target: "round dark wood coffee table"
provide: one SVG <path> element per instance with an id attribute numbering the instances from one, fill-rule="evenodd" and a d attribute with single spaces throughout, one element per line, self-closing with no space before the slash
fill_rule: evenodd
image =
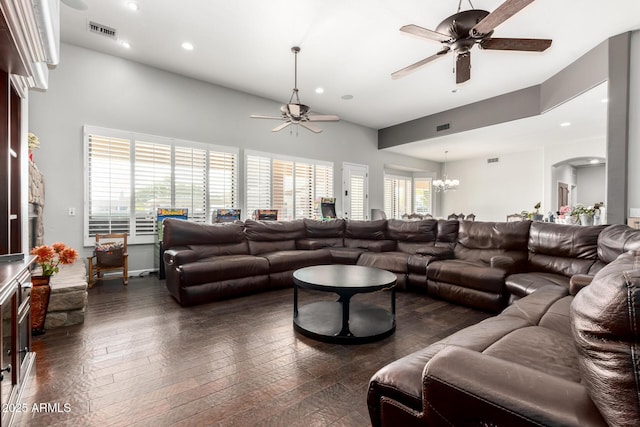
<path id="1" fill-rule="evenodd" d="M 376 268 L 353 265 L 321 265 L 299 269 L 294 272 L 294 311 L 293 324 L 296 331 L 311 338 L 326 342 L 346 344 L 352 344 L 372 342 L 390 336 L 395 330 L 395 285 L 397 278 L 393 273 Z M 390 311 L 382 308 L 359 303 L 351 304 L 350 300 L 355 294 L 383 291 L 390 292 Z M 337 301 L 321 301 L 298 307 L 298 287 L 318 291 L 336 293 L 339 297 Z"/>

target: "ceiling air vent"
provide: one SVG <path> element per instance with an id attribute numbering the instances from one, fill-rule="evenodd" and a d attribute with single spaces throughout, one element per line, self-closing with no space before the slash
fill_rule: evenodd
<path id="1" fill-rule="evenodd" d="M 91 32 L 108 37 L 113 39 L 117 39 L 117 34 L 116 29 L 109 27 L 105 25 L 90 21 L 89 24 L 89 28 Z"/>
<path id="2" fill-rule="evenodd" d="M 445 123 L 447 124 L 438 125 L 436 129 L 437 132 L 444 131 L 444 130 L 448 130 L 450 127 L 450 123 Z"/>
<path id="3" fill-rule="evenodd" d="M 491 158 L 487 159 L 487 163 L 495 163 L 499 162 L 499 158 L 497 157 L 495 158 Z"/>

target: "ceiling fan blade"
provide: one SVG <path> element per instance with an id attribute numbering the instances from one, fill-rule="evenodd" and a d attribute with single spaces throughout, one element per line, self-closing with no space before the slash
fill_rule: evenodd
<path id="1" fill-rule="evenodd" d="M 299 104 L 291 103 L 289 105 L 288 103 L 288 108 L 291 115 L 294 116 L 299 117 L 300 115 L 301 109 Z"/>
<path id="2" fill-rule="evenodd" d="M 460 84 L 465 82 L 470 79 L 470 74 L 471 62 L 470 58 L 471 56 L 469 52 L 463 54 L 459 54 L 456 59 L 456 84 Z"/>
<path id="3" fill-rule="evenodd" d="M 249 118 L 267 119 L 274 119 L 281 120 L 284 118 L 281 116 L 276 116 L 258 115 L 253 114 L 249 116 L 251 117 Z"/>
<path id="4" fill-rule="evenodd" d="M 308 116 L 308 121 L 315 122 L 326 122 L 339 121 L 340 117 L 336 115 L 312 115 Z"/>
<path id="5" fill-rule="evenodd" d="M 306 122 L 300 122 L 299 124 L 309 130 L 315 133 L 321 133 L 322 131 L 323 130 L 314 125 L 310 123 Z"/>
<path id="6" fill-rule="evenodd" d="M 474 38 L 482 35 L 488 34 L 492 31 L 499 25 L 517 13 L 535 0 L 507 0 L 496 9 L 488 15 L 481 21 L 473 27 L 470 33 Z"/>
<path id="7" fill-rule="evenodd" d="M 480 43 L 481 49 L 496 50 L 521 51 L 525 51 L 542 52 L 552 45 L 552 40 L 548 39 L 535 39 L 513 38 L 491 38 Z"/>
<path id="8" fill-rule="evenodd" d="M 440 42 L 447 42 L 452 40 L 451 36 L 449 35 L 426 29 L 416 25 L 410 24 L 404 26 L 400 28 L 400 31 L 417 36 Z"/>
<path id="9" fill-rule="evenodd" d="M 276 127 L 272 129 L 272 132 L 276 132 L 280 131 L 285 128 L 291 125 L 292 123 L 291 121 L 287 121 Z"/>
<path id="10" fill-rule="evenodd" d="M 405 76 L 415 71 L 421 67 L 443 56 L 450 51 L 450 48 L 446 47 L 434 55 L 431 56 L 424 59 L 404 68 L 393 73 L 391 75 L 393 79 L 397 79 Z"/>

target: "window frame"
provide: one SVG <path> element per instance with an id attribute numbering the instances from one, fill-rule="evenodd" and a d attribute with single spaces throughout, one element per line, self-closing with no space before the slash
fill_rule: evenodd
<path id="1" fill-rule="evenodd" d="M 291 220 L 305 218 L 307 216 L 298 216 L 298 212 L 304 212 L 308 209 L 309 201 L 301 202 L 307 206 L 307 209 L 303 209 L 298 206 L 298 198 L 305 198 L 299 195 L 301 191 L 301 187 L 297 186 L 297 178 L 298 165 L 311 165 L 313 170 L 313 181 L 308 188 L 310 192 L 313 205 L 315 206 L 315 200 L 319 197 L 335 197 L 335 168 L 333 162 L 265 152 L 254 150 L 244 150 L 244 190 L 243 210 L 242 217 L 245 219 L 250 218 L 253 212 L 249 209 L 250 203 L 250 192 L 248 186 L 249 165 L 248 157 L 257 157 L 263 160 L 268 159 L 269 167 L 269 194 L 268 199 L 271 205 L 268 207 L 259 207 L 266 209 L 278 209 L 278 219 L 283 220 Z M 286 211 L 291 213 L 291 218 L 282 218 L 282 210 L 275 206 L 275 193 L 276 189 L 273 181 L 274 162 L 283 163 L 291 162 L 291 196 L 283 195 L 283 199 L 288 198 L 292 199 L 292 207 Z M 331 195 L 318 195 L 318 173 L 322 173 L 325 177 L 323 187 L 331 191 Z M 328 186 L 326 180 L 327 171 L 318 172 L 318 167 L 331 168 L 331 182 Z M 310 212 L 311 218 L 315 217 L 316 213 L 313 208 Z"/>
<path id="2" fill-rule="evenodd" d="M 95 242 L 94 236 L 90 231 L 90 223 L 91 189 L 89 139 L 92 135 L 108 138 L 128 139 L 129 143 L 129 160 L 130 178 L 129 182 L 130 196 L 128 218 L 129 222 L 128 231 L 128 243 L 132 245 L 141 244 L 153 244 L 157 240 L 156 217 L 155 211 L 158 207 L 169 208 L 183 208 L 187 206 L 173 206 L 176 199 L 175 183 L 176 171 L 176 147 L 197 150 L 204 150 L 205 154 L 204 167 L 204 217 L 195 222 L 210 223 L 213 209 L 219 207 L 212 204 L 211 195 L 211 153 L 228 153 L 236 159 L 232 162 L 231 193 L 231 200 L 235 200 L 236 205 L 240 203 L 239 184 L 239 171 L 240 150 L 236 147 L 165 137 L 88 125 L 83 125 L 84 188 L 84 209 L 83 238 L 85 246 L 92 246 Z M 136 228 L 140 215 L 136 210 L 136 143 L 144 143 L 170 146 L 170 159 L 169 164 L 171 180 L 170 189 L 171 206 L 155 206 L 154 212 L 148 212 L 149 217 L 154 223 L 153 233 L 149 233 L 149 228 L 140 225 L 138 231 Z M 238 206 L 219 206 L 221 207 L 238 208 Z M 144 227 L 147 231 L 139 233 Z M 192 212 L 189 206 L 189 216 Z"/>

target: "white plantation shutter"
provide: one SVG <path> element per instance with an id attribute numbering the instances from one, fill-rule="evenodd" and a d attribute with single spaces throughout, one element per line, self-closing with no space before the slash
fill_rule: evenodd
<path id="1" fill-rule="evenodd" d="M 87 185 L 88 189 L 87 208 L 87 225 L 85 231 L 87 237 L 97 234 L 120 233 L 130 233 L 131 197 L 130 177 L 131 173 L 131 145 L 128 139 L 106 137 L 92 134 L 87 134 L 87 151 L 88 155 L 87 168 Z"/>
<path id="2" fill-rule="evenodd" d="M 238 157 L 237 153 L 218 151 L 209 151 L 209 204 L 211 208 L 236 208 L 240 206 L 237 199 L 237 169 Z"/>
<path id="3" fill-rule="evenodd" d="M 296 162 L 295 165 L 295 218 L 312 218 L 314 213 L 313 211 L 314 205 L 314 169 L 313 165 L 308 163 Z"/>
<path id="4" fill-rule="evenodd" d="M 207 191 L 206 150 L 176 146 L 174 154 L 174 208 L 187 208 L 189 219 L 196 222 L 204 223 L 207 219 Z"/>
<path id="5" fill-rule="evenodd" d="M 351 214 L 350 219 L 355 220 L 365 220 L 364 211 L 365 189 L 365 177 L 360 175 L 351 175 L 349 194 L 351 195 Z"/>
<path id="6" fill-rule="evenodd" d="M 314 210 L 315 200 L 320 197 L 333 197 L 333 163 L 287 157 L 272 154 L 248 151 L 245 158 L 246 174 L 246 196 L 247 218 L 256 209 L 267 209 L 272 208 L 278 210 L 278 219 L 283 220 L 306 218 L 313 218 L 318 214 Z"/>
<path id="7" fill-rule="evenodd" d="M 333 164 L 315 164 L 315 198 L 324 197 L 334 197 L 333 186 Z"/>
<path id="8" fill-rule="evenodd" d="M 272 162 L 272 186 L 273 208 L 278 210 L 278 220 L 290 220 L 295 218 L 294 203 L 294 178 L 293 174 L 294 164 L 292 161 L 287 161 L 275 159 Z"/>
<path id="9" fill-rule="evenodd" d="M 412 201 L 413 197 L 412 186 L 412 178 L 404 177 L 398 177 L 390 175 L 385 175 L 384 182 L 384 211 L 388 218 L 400 219 L 405 214 L 412 214 Z"/>
<path id="10" fill-rule="evenodd" d="M 135 235 L 155 235 L 157 228 L 156 213 L 158 207 L 172 206 L 172 183 L 171 146 L 163 144 L 135 141 L 134 171 L 135 193 Z"/>
<path id="11" fill-rule="evenodd" d="M 414 178 L 415 190 L 414 195 L 415 211 L 416 213 L 423 214 L 432 213 L 431 186 L 431 178 Z"/>
<path id="12" fill-rule="evenodd" d="M 187 208 L 190 221 L 208 222 L 212 208 L 238 208 L 238 149 L 152 136 L 114 130 L 85 126 L 87 176 L 86 185 L 85 245 L 92 245 L 95 233 L 129 232 L 129 243 L 153 243 L 157 232 L 157 208 Z"/>
<path id="13" fill-rule="evenodd" d="M 250 217 L 254 210 L 259 209 L 269 209 L 272 207 L 271 198 L 271 159 L 267 157 L 255 155 L 247 155 L 245 164 L 246 174 L 246 210 L 245 217 Z"/>

